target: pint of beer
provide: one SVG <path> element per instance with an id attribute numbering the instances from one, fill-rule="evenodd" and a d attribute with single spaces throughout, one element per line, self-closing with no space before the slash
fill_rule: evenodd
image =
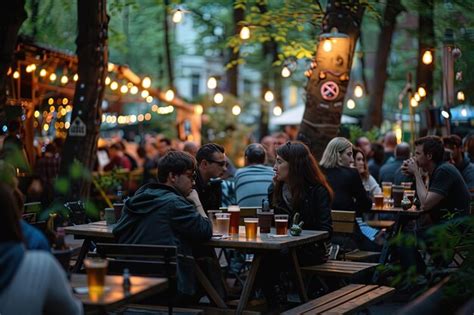
<path id="1" fill-rule="evenodd" d="M 375 208 L 378 209 L 382 209 L 384 204 L 384 195 L 382 194 L 375 194 L 374 196 Z"/>
<path id="2" fill-rule="evenodd" d="M 382 182 L 382 186 L 384 198 L 391 198 L 392 188 L 392 182 Z"/>
<path id="3" fill-rule="evenodd" d="M 228 207 L 228 212 L 231 216 L 230 217 L 230 221 L 229 234 L 239 234 L 240 211 L 240 207 L 237 205 L 231 205 L 229 206 Z"/>
<path id="4" fill-rule="evenodd" d="M 257 232 L 258 218 L 244 218 L 245 227 L 246 237 L 247 240 L 256 240 L 257 236 Z"/>
<path id="5" fill-rule="evenodd" d="M 230 214 L 228 213 L 217 213 L 215 214 L 216 220 L 216 229 L 214 234 L 218 234 L 223 235 L 223 236 L 228 235 L 229 231 Z"/>
<path id="6" fill-rule="evenodd" d="M 288 215 L 274 215 L 276 232 L 277 235 L 286 235 L 288 231 Z"/>
<path id="7" fill-rule="evenodd" d="M 88 258 L 84 260 L 85 268 L 86 266 L 88 288 L 89 292 L 89 296 L 91 300 L 96 300 L 100 299 L 100 297 L 104 292 L 105 280 L 106 272 L 107 274 L 108 261 L 104 259 L 94 258 Z"/>

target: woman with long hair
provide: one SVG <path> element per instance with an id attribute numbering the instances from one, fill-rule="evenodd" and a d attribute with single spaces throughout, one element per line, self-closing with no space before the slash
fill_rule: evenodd
<path id="1" fill-rule="evenodd" d="M 3 183 L 0 183 L 0 199 L 3 205 L 0 214 L 0 314 L 82 314 L 82 305 L 73 295 L 65 274 L 60 265 L 51 254 L 45 251 L 26 251 L 23 242 L 23 238 L 19 222 L 19 213 L 12 189 Z"/>
<path id="2" fill-rule="evenodd" d="M 381 193 L 381 189 L 379 185 L 375 179 L 370 173 L 368 169 L 367 159 L 364 153 L 361 149 L 357 148 L 353 148 L 354 160 L 354 166 L 358 171 L 365 189 L 368 193 L 371 198 L 373 198 L 374 194 Z"/>

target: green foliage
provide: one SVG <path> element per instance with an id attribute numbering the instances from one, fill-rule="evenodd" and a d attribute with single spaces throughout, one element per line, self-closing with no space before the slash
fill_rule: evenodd
<path id="1" fill-rule="evenodd" d="M 354 144 L 358 138 L 366 136 L 370 141 L 371 142 L 376 142 L 380 136 L 380 130 L 374 126 L 371 130 L 367 131 L 363 131 L 362 128 L 356 125 L 350 125 L 348 126 L 349 132 L 349 140 Z"/>

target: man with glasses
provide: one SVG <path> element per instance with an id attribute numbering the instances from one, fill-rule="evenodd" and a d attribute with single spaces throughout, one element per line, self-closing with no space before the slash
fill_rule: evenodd
<path id="1" fill-rule="evenodd" d="M 125 203 L 121 218 L 112 232 L 120 244 L 140 244 L 173 245 L 178 247 L 177 280 L 177 285 L 180 301 L 184 302 L 192 300 L 197 291 L 196 280 L 194 275 L 193 254 L 195 256 L 199 243 L 209 240 L 212 235 L 212 226 L 203 209 L 196 192 L 193 188 L 195 176 L 196 161 L 190 154 L 172 150 L 158 161 L 158 183 L 150 183 L 143 186 L 130 198 Z"/>
<path id="2" fill-rule="evenodd" d="M 198 168 L 195 188 L 199 196 L 199 198 L 205 210 L 219 209 L 222 202 L 221 178 L 227 169 L 227 162 L 224 149 L 222 146 L 214 143 L 209 143 L 202 146 L 197 152 L 196 157 Z"/>

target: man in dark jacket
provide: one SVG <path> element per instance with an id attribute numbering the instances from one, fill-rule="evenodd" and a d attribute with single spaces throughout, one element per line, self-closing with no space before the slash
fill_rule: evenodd
<path id="1" fill-rule="evenodd" d="M 212 235 L 212 226 L 203 209 L 196 192 L 193 188 L 196 163 L 192 156 L 184 152 L 173 151 L 166 154 L 158 163 L 158 183 L 150 183 L 139 188 L 135 195 L 125 202 L 123 213 L 113 232 L 119 243 L 132 244 L 144 244 L 173 245 L 178 247 L 178 264 L 177 281 L 178 293 L 182 296 L 193 296 L 196 292 L 196 280 L 194 274 L 194 263 L 193 250 L 199 243 L 209 240 Z"/>

